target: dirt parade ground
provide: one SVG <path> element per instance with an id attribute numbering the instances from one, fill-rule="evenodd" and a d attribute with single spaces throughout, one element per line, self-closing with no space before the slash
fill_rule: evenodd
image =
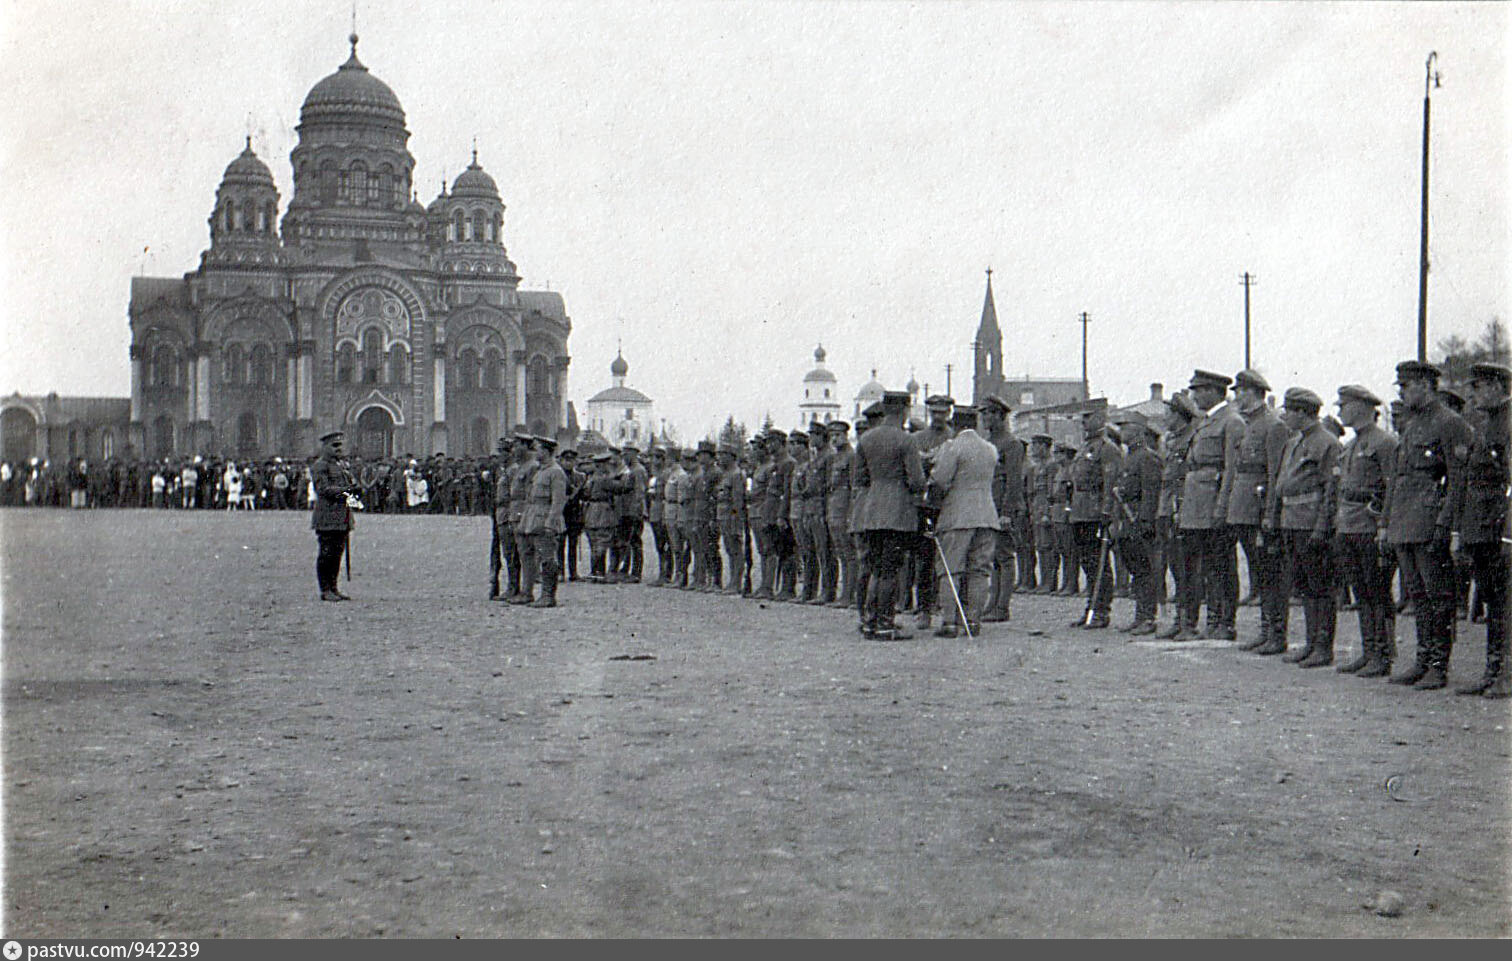
<path id="1" fill-rule="evenodd" d="M 1509 702 L 1416 691 L 1244 654 L 1220 640 L 1178 644 L 1066 628 L 1081 601 L 1019 596 L 1011 619 L 974 640 L 863 641 L 850 612 L 626 585 L 564 584 L 560 610 L 526 610 L 486 600 L 487 518 L 359 517 L 348 603 L 319 603 L 306 513 L 8 510 L 3 512 L 5 932 L 8 937 L 967 936 L 1507 936 L 1509 928 Z M 1461 623 L 1450 685 L 1478 677 L 1484 654 L 1483 627 Z M 1357 652 L 1358 630 L 1350 613 L 1340 615 L 1340 656 Z M 1382 891 L 1401 895 L 1399 916 L 1376 913 Z M 1403 664 L 1413 655 L 1411 619 L 1399 623 Z M 1255 629 L 1255 608 L 1242 609 L 1240 634 Z"/>

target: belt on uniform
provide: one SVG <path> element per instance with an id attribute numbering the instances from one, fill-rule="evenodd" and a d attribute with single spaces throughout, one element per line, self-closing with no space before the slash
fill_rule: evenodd
<path id="1" fill-rule="evenodd" d="M 1283 505 L 1287 506 L 1312 504 L 1320 501 L 1322 497 L 1322 491 L 1314 491 L 1298 494 L 1282 495 L 1282 499 Z"/>
<path id="2" fill-rule="evenodd" d="M 1362 491 L 1341 491 L 1339 496 L 1341 500 L 1349 503 L 1362 504 L 1369 503 L 1382 495 L 1381 493 Z"/>

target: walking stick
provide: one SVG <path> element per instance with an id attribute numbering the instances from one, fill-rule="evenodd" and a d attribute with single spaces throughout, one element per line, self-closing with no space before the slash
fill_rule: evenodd
<path id="1" fill-rule="evenodd" d="M 945 570 L 949 586 L 961 619 L 961 624 L 967 635 L 968 639 L 974 640 L 974 636 L 971 631 L 969 620 L 956 587 L 953 574 L 950 569 L 943 549 L 934 533 L 930 533 L 925 535 L 935 545 L 938 555 Z"/>
<path id="2" fill-rule="evenodd" d="M 1094 613 L 1094 605 L 1102 583 L 1105 569 L 1107 565 L 1109 549 L 1109 541 L 1107 525 L 1100 525 L 1098 566 L 1091 591 L 1089 592 L 1087 604 L 1082 621 L 1083 626 L 1089 625 Z"/>

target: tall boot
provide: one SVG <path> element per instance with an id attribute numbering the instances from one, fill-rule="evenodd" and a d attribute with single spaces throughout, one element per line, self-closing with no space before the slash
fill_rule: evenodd
<path id="1" fill-rule="evenodd" d="M 1316 639 L 1314 652 L 1298 664 L 1301 668 L 1309 668 L 1332 665 L 1334 658 L 1334 645 L 1337 613 L 1335 596 L 1331 594 L 1327 597 L 1313 600 L 1310 612 L 1317 620 L 1317 625 L 1314 635 Z"/>
<path id="2" fill-rule="evenodd" d="M 1491 632 L 1488 627 L 1486 662 L 1483 676 L 1474 683 L 1457 687 L 1454 693 L 1462 695 L 1478 695 L 1486 693 L 1495 685 L 1499 678 L 1503 678 L 1507 670 L 1506 660 L 1507 650 L 1507 642 L 1505 638 L 1494 638 L 1490 636 Z"/>
<path id="3" fill-rule="evenodd" d="M 1357 605 L 1357 617 L 1360 629 L 1361 651 L 1358 657 L 1349 663 L 1338 666 L 1336 670 L 1341 673 L 1356 673 L 1371 665 L 1376 656 L 1375 624 L 1376 614 L 1374 607 L 1360 601 Z"/>
<path id="4" fill-rule="evenodd" d="M 1260 621 L 1260 630 L 1258 636 L 1253 640 L 1238 645 L 1238 650 L 1245 651 L 1256 651 L 1269 643 L 1273 632 L 1271 621 L 1262 610 Z"/>
<path id="5" fill-rule="evenodd" d="M 1416 627 L 1416 649 L 1414 666 L 1406 672 L 1392 677 L 1389 683 L 1406 686 L 1414 686 L 1429 672 L 1431 651 L 1433 646 L 1431 620 L 1431 604 L 1425 603 L 1419 606 Z"/>
<path id="6" fill-rule="evenodd" d="M 1267 642 L 1254 650 L 1255 655 L 1270 656 L 1280 654 L 1285 655 L 1288 647 L 1288 631 L 1289 613 L 1287 609 L 1283 608 L 1278 615 L 1267 619 L 1270 629 L 1270 635 Z"/>
<path id="7" fill-rule="evenodd" d="M 1395 641 L 1394 634 L 1390 629 L 1394 621 L 1387 617 L 1385 608 L 1374 606 L 1371 611 L 1370 627 L 1366 649 L 1370 661 L 1355 674 L 1359 677 L 1375 678 L 1389 675 L 1395 655 Z M 1362 604 L 1362 614 L 1365 609 Z"/>
<path id="8" fill-rule="evenodd" d="M 987 601 L 981 620 L 985 623 L 999 623 L 1009 620 L 1008 603 L 1011 593 L 1007 588 L 1005 583 L 1010 575 L 1004 567 L 995 567 L 989 577 L 986 592 Z"/>
<path id="9" fill-rule="evenodd" d="M 540 599 L 533 602 L 530 606 L 537 608 L 553 608 L 557 606 L 556 591 L 558 579 L 557 571 L 551 570 L 542 572 L 541 579 L 542 590 Z"/>
<path id="10" fill-rule="evenodd" d="M 1312 655 L 1317 646 L 1317 619 L 1314 613 L 1315 600 L 1311 598 L 1303 598 L 1302 602 L 1305 640 L 1305 645 L 1300 651 L 1291 651 L 1283 655 L 1282 659 L 1289 663 L 1300 663 Z"/>

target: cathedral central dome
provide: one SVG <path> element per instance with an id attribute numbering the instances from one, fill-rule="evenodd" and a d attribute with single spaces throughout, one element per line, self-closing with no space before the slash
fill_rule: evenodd
<path id="1" fill-rule="evenodd" d="M 403 127 L 405 120 L 404 111 L 397 97 L 389 86 L 371 74 L 358 59 L 356 53 L 357 38 L 355 34 L 350 37 L 352 49 L 349 59 L 334 73 L 317 82 L 306 97 L 301 110 L 301 125 L 329 123 L 353 123 Z"/>

